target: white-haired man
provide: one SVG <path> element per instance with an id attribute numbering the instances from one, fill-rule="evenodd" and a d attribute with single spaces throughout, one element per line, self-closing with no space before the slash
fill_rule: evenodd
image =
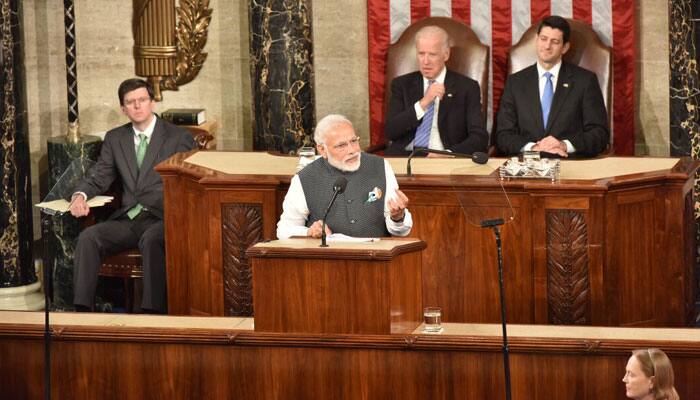
<path id="1" fill-rule="evenodd" d="M 277 235 L 280 239 L 296 236 L 320 237 L 323 214 L 333 195 L 333 186 L 338 177 L 342 176 L 346 178 L 348 183 L 343 193 L 338 196 L 326 219 L 326 234 L 337 233 L 358 237 L 407 236 L 412 228 L 412 217 L 407 209 L 408 199 L 399 189 L 397 181 L 390 164 L 380 157 L 361 152 L 358 138 L 351 122 L 343 116 L 331 114 L 318 121 L 314 134 L 318 150 L 322 157 L 307 166 L 292 178 L 289 189 L 283 203 L 283 212 L 277 227 Z"/>
<path id="2" fill-rule="evenodd" d="M 445 64 L 450 55 L 449 37 L 446 31 L 436 26 L 426 26 L 418 31 L 415 37 L 415 41 L 419 71 L 396 77 L 391 84 L 391 95 L 385 122 L 384 134 L 388 144 L 385 154 L 391 156 L 407 155 L 416 147 L 428 147 L 432 149 L 452 151 L 467 154 L 487 151 L 488 139 L 481 110 L 480 88 L 476 81 L 446 68 Z"/>

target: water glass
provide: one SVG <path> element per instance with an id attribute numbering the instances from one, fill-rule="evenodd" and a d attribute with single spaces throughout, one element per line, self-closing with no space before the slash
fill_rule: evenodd
<path id="1" fill-rule="evenodd" d="M 437 307 L 426 307 L 423 311 L 424 321 L 424 325 L 423 332 L 428 333 L 438 333 L 442 331 L 441 322 L 441 308 Z"/>

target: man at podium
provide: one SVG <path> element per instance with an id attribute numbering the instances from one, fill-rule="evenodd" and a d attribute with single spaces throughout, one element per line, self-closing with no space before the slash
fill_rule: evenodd
<path id="1" fill-rule="evenodd" d="M 321 157 L 310 164 L 293 177 L 283 204 L 283 212 L 277 227 L 277 236 L 281 239 L 297 236 L 321 237 L 323 219 L 327 209 L 326 234 L 339 233 L 355 237 L 407 236 L 412 228 L 412 217 L 407 208 L 408 198 L 399 189 L 397 180 L 389 163 L 380 157 L 362 152 L 359 145 L 359 140 L 350 121 L 345 116 L 330 114 L 319 121 L 314 132 L 314 139 Z M 335 202 L 328 208 L 335 196 Z"/>

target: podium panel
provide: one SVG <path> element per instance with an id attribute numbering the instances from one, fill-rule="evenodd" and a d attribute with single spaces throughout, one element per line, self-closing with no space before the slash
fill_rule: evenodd
<path id="1" fill-rule="evenodd" d="M 253 299 L 255 311 L 255 331 L 260 332 L 371 334 L 409 333 L 420 325 L 422 319 L 421 274 L 421 249 L 425 248 L 425 243 L 415 239 L 382 239 L 378 242 L 364 243 L 332 243 L 326 248 L 319 248 L 319 240 L 307 239 L 289 239 L 256 244 L 246 252 L 253 266 Z"/>

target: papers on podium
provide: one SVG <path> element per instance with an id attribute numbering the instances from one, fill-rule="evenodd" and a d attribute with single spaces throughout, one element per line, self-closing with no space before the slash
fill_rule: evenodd
<path id="1" fill-rule="evenodd" d="M 338 233 L 333 233 L 327 237 L 327 242 L 349 242 L 353 243 L 366 242 L 377 242 L 381 239 L 376 238 L 353 237 Z"/>
<path id="2" fill-rule="evenodd" d="M 57 199 L 50 201 L 46 201 L 36 204 L 35 206 L 46 210 L 50 210 L 54 212 L 63 213 L 68 212 L 71 203 L 64 199 Z M 87 201 L 87 203 L 90 208 L 103 206 L 113 200 L 113 196 L 95 196 Z"/>

